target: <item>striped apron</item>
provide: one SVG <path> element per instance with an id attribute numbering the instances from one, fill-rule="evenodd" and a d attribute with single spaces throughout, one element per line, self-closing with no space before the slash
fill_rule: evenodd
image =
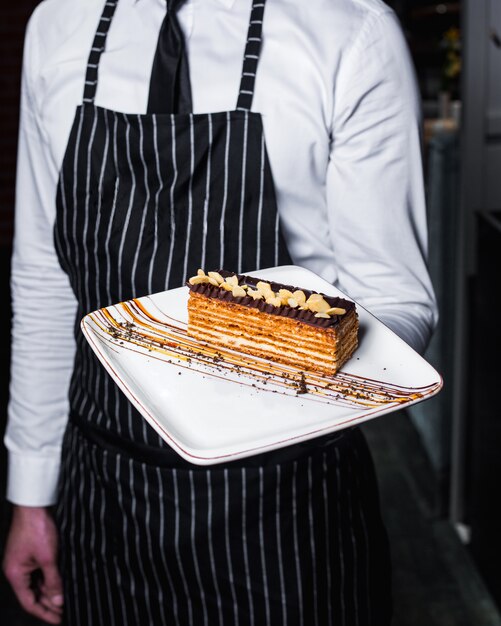
<path id="1" fill-rule="evenodd" d="M 150 428 L 101 367 L 79 329 L 79 320 L 88 312 L 116 302 L 180 286 L 199 268 L 226 268 L 242 272 L 291 262 L 280 232 L 274 189 L 260 114 L 251 111 L 264 13 L 264 0 L 253 0 L 236 110 L 210 114 L 122 114 L 94 105 L 100 60 L 118 0 L 106 0 L 89 56 L 83 101 L 77 110 L 60 173 L 54 234 L 57 254 L 79 303 L 75 327 L 77 347 L 70 392 L 70 417 L 64 438 L 57 518 L 60 531 L 61 567 L 65 589 L 65 623 L 72 626 L 125 625 L 229 626 L 386 625 L 390 615 L 388 546 L 378 507 L 377 489 L 370 455 L 358 429 L 231 463 L 202 468 L 185 462 Z"/>

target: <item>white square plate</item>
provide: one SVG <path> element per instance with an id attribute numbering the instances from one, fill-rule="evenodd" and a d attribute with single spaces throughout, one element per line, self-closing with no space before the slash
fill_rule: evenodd
<path id="1" fill-rule="evenodd" d="M 86 315 L 81 322 L 82 331 L 105 368 L 148 423 L 184 458 L 195 464 L 208 465 L 240 458 L 318 437 L 354 425 L 430 398 L 441 390 L 443 380 L 433 367 L 381 322 L 357 304 L 360 323 L 360 344 L 354 355 L 335 377 L 304 373 L 307 393 L 301 393 L 301 370 L 224 349 L 218 349 L 192 339 L 186 335 L 188 287 L 182 287 L 103 308 Z M 347 296 L 312 272 L 296 266 L 282 266 L 250 273 L 264 279 L 341 297 Z"/>

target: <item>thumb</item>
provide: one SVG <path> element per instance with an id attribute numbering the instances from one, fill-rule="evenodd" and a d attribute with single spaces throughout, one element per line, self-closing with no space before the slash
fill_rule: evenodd
<path id="1" fill-rule="evenodd" d="M 61 607 L 64 602 L 62 585 L 62 581 L 57 566 L 52 563 L 42 566 L 44 581 L 42 589 L 42 592 L 46 600 L 51 603 L 55 607 Z"/>

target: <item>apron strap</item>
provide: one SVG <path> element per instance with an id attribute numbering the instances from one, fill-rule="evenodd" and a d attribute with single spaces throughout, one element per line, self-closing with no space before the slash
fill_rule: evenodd
<path id="1" fill-rule="evenodd" d="M 244 56 L 241 80 L 236 110 L 245 110 L 250 111 L 254 93 L 255 80 L 261 47 L 264 10 L 266 0 L 253 0 L 248 31 L 247 41 Z M 94 103 L 98 81 L 98 72 L 101 55 L 105 49 L 106 40 L 118 0 L 106 0 L 90 52 L 87 65 L 85 79 L 83 99 L 83 103 Z"/>
<path id="2" fill-rule="evenodd" d="M 98 78 L 98 71 L 101 55 L 105 48 L 106 40 L 110 26 L 118 1 L 119 0 L 106 0 L 93 42 L 89 56 L 86 70 L 83 99 L 83 103 L 94 103 L 97 88 Z"/>
<path id="3" fill-rule="evenodd" d="M 243 110 L 250 111 L 251 109 L 254 92 L 255 80 L 261 47 L 263 21 L 265 4 L 265 0 L 253 0 L 252 8 L 250 18 L 247 41 L 244 56 L 242 74 L 236 110 Z"/>

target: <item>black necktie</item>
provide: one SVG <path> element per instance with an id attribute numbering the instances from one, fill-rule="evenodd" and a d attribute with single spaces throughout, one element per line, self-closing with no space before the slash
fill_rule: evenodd
<path id="1" fill-rule="evenodd" d="M 191 89 L 188 64 L 183 35 L 177 17 L 177 12 L 185 0 L 168 0 L 168 9 L 161 27 L 153 64 L 150 85 L 147 113 L 188 113 L 192 111 Z"/>

